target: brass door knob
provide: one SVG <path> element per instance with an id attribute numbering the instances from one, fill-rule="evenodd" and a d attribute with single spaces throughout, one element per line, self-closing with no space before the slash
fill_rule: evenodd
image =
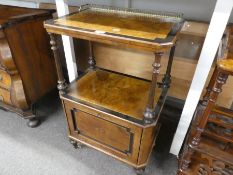
<path id="1" fill-rule="evenodd" d="M 2 81 L 3 80 L 3 76 L 1 74 L 0 76 L 0 81 Z"/>

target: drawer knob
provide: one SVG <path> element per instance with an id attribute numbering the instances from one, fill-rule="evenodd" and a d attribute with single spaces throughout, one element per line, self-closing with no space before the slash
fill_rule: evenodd
<path id="1" fill-rule="evenodd" d="M 3 101 L 3 96 L 0 95 L 0 101 Z"/>

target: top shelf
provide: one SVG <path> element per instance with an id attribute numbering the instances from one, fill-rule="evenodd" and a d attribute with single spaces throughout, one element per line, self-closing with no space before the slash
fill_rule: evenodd
<path id="1" fill-rule="evenodd" d="M 129 9 L 95 5 L 85 5 L 80 7 L 79 11 L 57 19 L 48 21 L 44 24 L 47 31 L 52 33 L 63 34 L 68 32 L 71 36 L 83 39 L 105 43 L 109 43 L 110 41 L 121 44 L 126 44 L 130 46 L 134 45 L 138 47 L 144 47 L 150 50 L 156 50 L 156 49 L 168 46 L 171 47 L 175 42 L 177 33 L 179 32 L 183 23 L 182 15 L 174 13 L 165 13 L 152 11 L 148 11 Z"/>

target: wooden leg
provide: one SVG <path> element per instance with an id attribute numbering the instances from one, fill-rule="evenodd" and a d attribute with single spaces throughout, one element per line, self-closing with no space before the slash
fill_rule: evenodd
<path id="1" fill-rule="evenodd" d="M 94 56 L 93 47 L 93 45 L 91 41 L 89 41 L 89 60 L 88 58 L 89 69 L 95 69 L 96 63 Z"/>
<path id="2" fill-rule="evenodd" d="M 210 93 L 209 99 L 207 103 L 207 105 L 205 109 L 201 118 L 201 120 L 198 127 L 197 128 L 193 139 L 191 143 L 192 146 L 198 146 L 198 145 L 200 141 L 200 137 L 202 132 L 203 132 L 206 125 L 208 121 L 208 118 L 215 105 L 217 98 L 219 94 L 222 90 L 222 86 L 225 84 L 228 77 L 228 75 L 220 71 L 218 71 L 215 85 Z"/>
<path id="3" fill-rule="evenodd" d="M 38 117 L 34 116 L 32 119 L 31 117 L 27 123 L 27 126 L 31 128 L 34 128 L 40 125 L 41 122 L 40 121 Z"/>
<path id="4" fill-rule="evenodd" d="M 181 168 L 185 171 L 188 167 L 191 161 L 191 158 L 194 152 L 192 148 L 198 147 L 200 142 L 201 136 L 208 121 L 208 118 L 215 105 L 217 98 L 219 94 L 222 90 L 222 87 L 226 82 L 228 75 L 224 73 L 219 70 L 217 70 L 216 76 L 217 74 L 216 82 L 212 89 L 212 90 L 210 93 L 209 98 L 207 102 L 207 104 L 201 117 L 201 119 L 196 129 L 193 137 L 189 142 L 189 146 L 186 153 L 185 153 Z"/>
<path id="5" fill-rule="evenodd" d="M 41 122 L 38 116 L 37 117 L 36 108 L 36 104 L 33 104 L 31 108 L 31 112 L 32 114 L 29 118 L 27 124 L 28 127 L 33 128 L 34 128 L 40 125 Z"/>
<path id="6" fill-rule="evenodd" d="M 83 147 L 83 143 L 82 145 L 81 143 L 74 140 L 70 139 L 70 143 L 72 144 L 75 149 L 81 149 Z"/>
<path id="7" fill-rule="evenodd" d="M 144 122 L 150 124 L 148 123 L 152 123 L 155 116 L 154 113 L 154 101 L 155 91 L 157 84 L 157 78 L 159 74 L 161 65 L 160 63 L 163 53 L 162 53 L 158 52 L 160 53 L 155 53 L 155 59 L 153 65 L 152 63 L 153 69 L 153 70 L 151 86 L 149 93 L 147 105 L 144 114 Z"/>
<path id="8" fill-rule="evenodd" d="M 49 33 L 50 37 L 51 41 L 50 39 L 51 48 L 54 54 L 55 61 L 56 67 L 58 78 L 58 84 L 57 88 L 58 88 L 60 94 L 65 94 L 65 90 L 67 87 L 66 81 L 65 81 L 63 73 L 62 68 L 60 57 L 58 52 L 58 48 L 57 43 L 56 44 L 57 39 L 55 34 Z"/>
<path id="9" fill-rule="evenodd" d="M 35 104 L 32 105 L 30 109 L 26 110 L 22 110 L 18 108 L 16 108 L 10 105 L 8 105 L 4 103 L 0 102 L 0 109 L 5 111 L 12 112 L 27 120 L 28 120 L 27 125 L 29 127 L 33 128 L 39 126 L 41 122 L 40 123 L 40 119 L 37 115 L 36 112 L 36 108 Z"/>
<path id="10" fill-rule="evenodd" d="M 185 155 L 183 155 L 179 168 L 180 166 L 179 170 L 180 168 L 180 172 L 187 170 L 191 162 L 191 158 L 194 152 L 194 151 L 188 144 L 187 147 L 185 149 L 183 154 Z"/>
<path id="11" fill-rule="evenodd" d="M 137 175 L 143 175 L 145 172 L 145 167 L 141 167 L 143 168 L 136 168 L 134 169 L 136 174 Z"/>
<path id="12" fill-rule="evenodd" d="M 173 60 L 175 51 L 175 44 L 171 49 L 170 53 L 167 67 L 166 72 L 162 81 L 162 87 L 165 88 L 169 88 L 171 83 L 171 72 Z"/>
<path id="13" fill-rule="evenodd" d="M 209 99 L 210 94 L 213 88 L 216 81 L 217 74 L 218 70 L 217 72 L 217 68 L 216 66 L 212 75 L 207 88 L 206 87 L 206 92 L 204 96 L 203 95 L 203 100 L 201 104 L 205 106 L 207 105 L 207 102 Z"/>

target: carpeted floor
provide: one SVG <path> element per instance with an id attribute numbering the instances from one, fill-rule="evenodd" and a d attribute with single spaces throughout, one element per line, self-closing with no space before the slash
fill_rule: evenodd
<path id="1" fill-rule="evenodd" d="M 135 175 L 135 174 L 132 168 L 104 154 L 87 147 L 85 147 L 79 150 L 75 150 L 69 142 L 67 135 L 67 126 L 63 111 L 56 93 L 53 93 L 41 100 L 37 106 L 38 111 L 44 122 L 38 127 L 33 129 L 26 126 L 26 121 L 19 117 L 15 114 L 1 110 L 0 111 L 0 175 Z M 169 147 L 174 131 L 170 126 L 163 125 L 158 141 L 145 173 L 147 175 L 176 175 L 177 163 L 176 157 L 169 154 Z"/>

